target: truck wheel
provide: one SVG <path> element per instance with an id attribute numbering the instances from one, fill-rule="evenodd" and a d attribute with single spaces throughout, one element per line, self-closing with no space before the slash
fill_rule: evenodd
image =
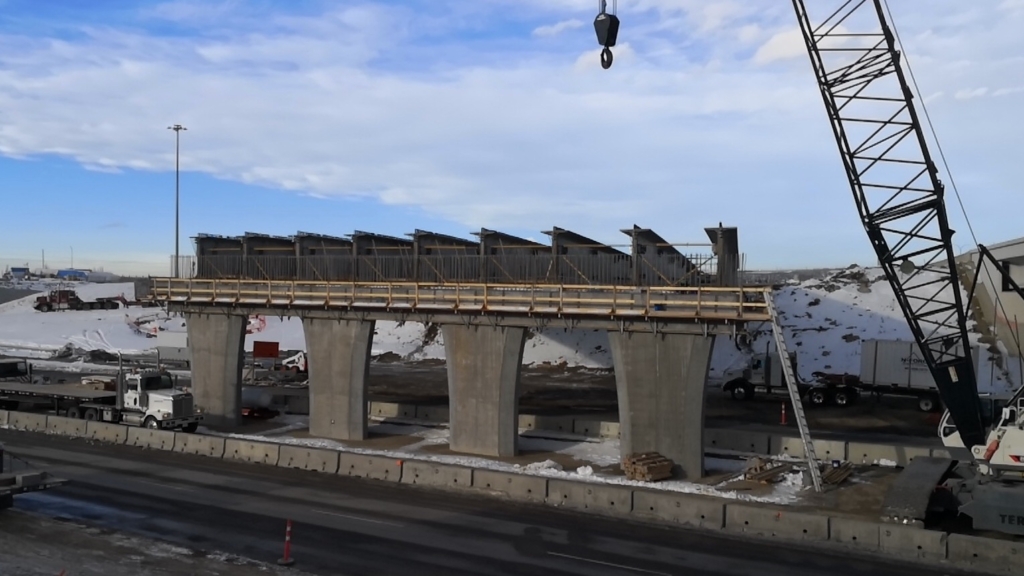
<path id="1" fill-rule="evenodd" d="M 934 412 L 937 408 L 938 404 L 937 400 L 934 396 L 928 395 L 923 396 L 919 397 L 919 409 L 923 412 Z"/>
<path id="2" fill-rule="evenodd" d="M 840 389 L 833 392 L 832 396 L 832 400 L 835 405 L 840 407 L 844 407 L 848 406 L 851 402 L 851 398 L 848 392 Z"/>
<path id="3" fill-rule="evenodd" d="M 749 400 L 753 398 L 754 394 L 753 386 L 746 382 L 738 382 L 731 390 L 731 395 L 734 400 L 743 401 Z"/>
<path id="4" fill-rule="evenodd" d="M 39 308 L 38 308 L 40 312 L 49 312 L 53 309 L 49 303 L 44 303 L 39 306 Z"/>
<path id="5" fill-rule="evenodd" d="M 78 419 L 82 417 L 81 409 L 76 406 L 68 408 L 66 414 L 68 418 Z"/>
<path id="6" fill-rule="evenodd" d="M 810 402 L 813 406 L 824 406 L 827 402 L 828 398 L 824 390 L 818 389 L 813 389 L 808 394 L 808 398 Z"/>
<path id="7" fill-rule="evenodd" d="M 154 417 L 150 416 L 145 419 L 144 423 L 144 427 L 150 429 L 159 429 L 159 425 L 157 421 Z"/>
<path id="8" fill-rule="evenodd" d="M 95 421 L 99 420 L 99 413 L 97 409 L 93 408 L 90 408 L 85 411 L 84 415 L 84 419 L 88 421 Z"/>
<path id="9" fill-rule="evenodd" d="M 199 423 L 190 423 L 182 427 L 182 431 L 186 433 L 194 433 L 198 429 Z"/>

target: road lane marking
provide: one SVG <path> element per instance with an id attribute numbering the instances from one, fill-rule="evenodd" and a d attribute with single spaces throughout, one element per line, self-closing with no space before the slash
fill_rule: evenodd
<path id="1" fill-rule="evenodd" d="M 618 564 L 582 557 L 548 551 L 548 554 L 553 556 L 571 559 L 612 567 L 628 570 L 640 573 L 651 574 L 659 576 L 673 576 L 670 574 L 661 572 L 657 572 L 649 570 Z"/>
<path id="2" fill-rule="evenodd" d="M 177 490 L 193 492 L 195 491 L 195 489 L 177 486 L 144 480 L 139 479 L 135 479 L 136 482 L 147 484 L 155 486 Z"/>
<path id="3" fill-rule="evenodd" d="M 398 527 L 402 527 L 404 525 L 397 523 L 367 518 L 359 516 L 350 515 L 322 510 L 316 509 L 311 510 L 316 513 L 361 521 Z"/>

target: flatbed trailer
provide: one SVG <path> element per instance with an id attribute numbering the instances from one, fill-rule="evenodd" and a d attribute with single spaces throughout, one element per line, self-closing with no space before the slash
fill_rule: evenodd
<path id="1" fill-rule="evenodd" d="M 0 385 L 0 410 L 19 410 L 22 404 L 29 404 L 36 408 L 43 406 L 53 410 L 55 414 L 92 421 L 132 424 L 161 429 L 181 429 L 192 433 L 203 418 L 193 411 L 191 396 L 187 396 L 187 404 L 172 403 L 173 410 L 162 413 L 160 417 L 146 416 L 144 410 L 132 409 L 130 403 L 124 408 L 118 405 L 118 391 L 99 390 L 72 384 L 28 384 L 3 381 Z M 139 401 L 138 406 L 145 405 Z"/>

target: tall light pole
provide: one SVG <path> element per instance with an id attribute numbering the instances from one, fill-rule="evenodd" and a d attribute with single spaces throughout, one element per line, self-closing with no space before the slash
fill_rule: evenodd
<path id="1" fill-rule="evenodd" d="M 180 190 L 180 131 L 188 129 L 179 124 L 167 127 L 176 132 L 176 143 L 175 198 L 175 256 L 173 269 L 175 278 L 179 277 L 179 266 L 180 262 L 179 249 L 179 220 L 180 212 L 179 208 Z"/>

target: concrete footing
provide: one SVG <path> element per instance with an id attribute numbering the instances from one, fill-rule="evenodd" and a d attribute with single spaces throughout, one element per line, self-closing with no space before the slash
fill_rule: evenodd
<path id="1" fill-rule="evenodd" d="M 715 336 L 672 334 L 655 334 L 608 332 L 616 377 L 622 455 L 655 451 L 674 461 L 686 479 L 697 479 L 704 475 L 704 400 L 705 384 Z"/>
<path id="2" fill-rule="evenodd" d="M 368 373 L 375 321 L 352 321 L 305 318 L 302 320 L 308 357 L 310 407 L 309 429 L 311 436 L 339 440 L 361 440 L 367 437 L 367 391 Z"/>
<path id="3" fill-rule="evenodd" d="M 245 333 L 248 321 L 247 316 L 215 314 L 186 314 L 186 323 L 191 353 L 192 386 L 196 406 L 205 411 L 204 422 L 214 425 L 237 426 L 241 420 L 241 387 L 244 358 Z"/>
<path id="4" fill-rule="evenodd" d="M 442 327 L 448 375 L 450 411 L 450 447 L 453 451 L 500 458 L 517 454 L 518 426 L 518 403 L 520 392 L 520 371 L 525 341 L 525 328 L 445 325 Z"/>

